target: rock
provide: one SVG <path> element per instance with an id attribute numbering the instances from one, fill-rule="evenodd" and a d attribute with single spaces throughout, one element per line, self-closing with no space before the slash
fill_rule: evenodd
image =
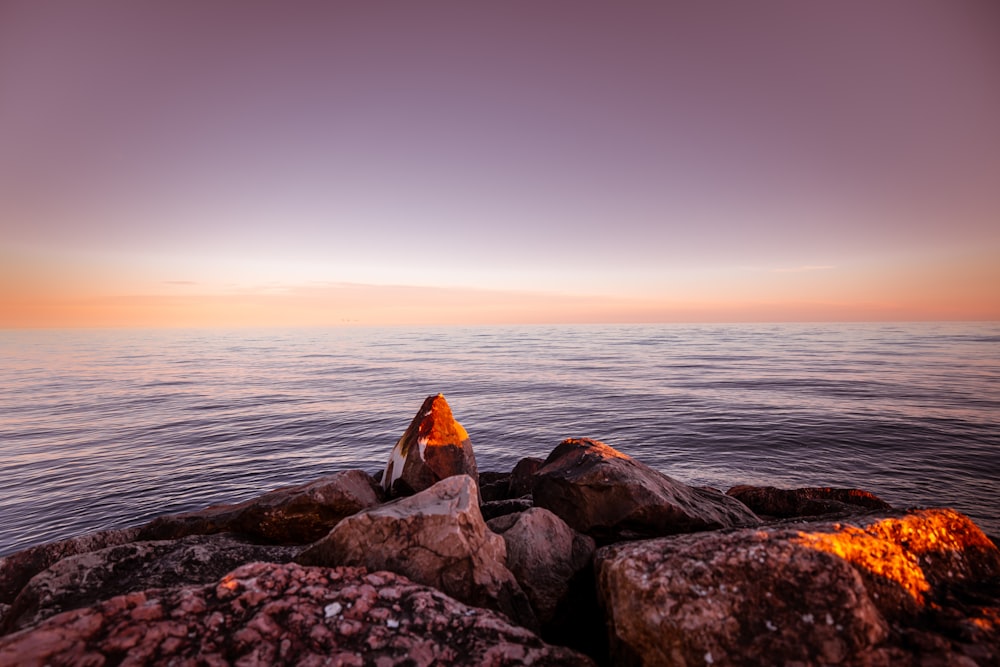
<path id="1" fill-rule="evenodd" d="M 543 464 L 544 460 L 539 458 L 531 457 L 527 457 L 520 460 L 515 466 L 512 471 L 509 486 L 509 493 L 510 497 L 515 498 L 531 494 L 534 481 L 534 475 Z"/>
<path id="2" fill-rule="evenodd" d="M 570 647 L 591 656 L 601 664 L 609 664 L 607 638 L 603 612 L 598 603 L 592 561 L 595 545 L 594 540 L 573 530 L 553 513 L 541 508 L 534 508 L 521 513 L 505 515 L 489 521 L 487 526 L 503 536 L 508 548 L 508 565 L 526 593 L 541 623 L 542 637 L 549 642 Z"/>
<path id="3" fill-rule="evenodd" d="M 530 498 L 514 498 L 516 499 L 500 500 L 485 502 L 481 505 L 480 509 L 484 519 L 488 521 L 497 517 L 526 511 L 533 506 Z"/>
<path id="4" fill-rule="evenodd" d="M 301 564 L 326 566 L 349 565 L 364 566 L 371 570 L 385 569 L 401 574 L 419 583 L 432 586 L 465 603 L 497 609 L 525 627 L 537 627 L 530 605 L 513 575 L 506 567 L 506 547 L 503 539 L 488 529 L 479 510 L 476 484 L 467 474 L 447 478 L 418 494 L 360 512 L 342 521 L 328 535 L 306 549 L 296 560 Z"/>
<path id="5" fill-rule="evenodd" d="M 781 518 L 812 516 L 834 513 L 857 513 L 859 509 L 878 510 L 889 510 L 891 506 L 870 492 L 855 489 L 820 487 L 792 489 L 779 489 L 775 487 L 761 487 L 741 485 L 729 489 L 726 494 L 735 498 L 747 506 L 759 516 L 767 516 Z"/>
<path id="6" fill-rule="evenodd" d="M 34 624 L 45 618 L 72 609 L 87 606 L 118 595 L 140 590 L 214 581 L 237 566 L 254 561 L 287 562 L 300 552 L 301 547 L 263 546 L 240 542 L 230 535 L 189 536 L 178 541 L 138 541 L 64 558 L 32 578 L 15 599 L 0 629 L 2 634 Z"/>
<path id="7" fill-rule="evenodd" d="M 189 535 L 229 532 L 241 534 L 280 544 L 304 544 L 312 542 L 324 535 L 343 518 L 380 502 L 381 490 L 368 474 L 360 470 L 347 470 L 322 477 L 310 483 L 280 488 L 239 504 L 215 506 L 193 512 L 159 517 L 141 529 L 138 539 L 147 540 L 174 539 Z"/>
<path id="8" fill-rule="evenodd" d="M 475 458 L 467 432 L 453 417 L 450 407 L 442 394 L 427 398 L 406 430 L 393 449 L 382 479 L 383 488 L 393 497 L 408 495 L 425 490 L 439 481 L 455 475 L 468 475 L 478 483 L 478 476 Z"/>
<path id="9" fill-rule="evenodd" d="M 555 448 L 534 476 L 533 495 L 534 505 L 552 511 L 576 530 L 594 537 L 599 543 L 721 528 L 756 525 L 760 520 L 739 501 L 725 495 L 691 487 L 658 472 L 600 442 L 588 439 L 567 439 Z"/>
<path id="10" fill-rule="evenodd" d="M 490 472 L 480 472 L 478 478 L 479 490 L 482 503 L 501 500 L 507 500 L 509 496 L 510 473 Z"/>
<path id="11" fill-rule="evenodd" d="M 116 664 L 172 665 L 375 665 L 593 665 L 586 656 L 544 643 L 536 636 L 487 610 L 468 607 L 436 591 L 389 572 L 368 573 L 360 568 L 313 568 L 290 564 L 253 563 L 240 567 L 213 584 L 136 592 L 55 616 L 34 627 L 0 638 L 0 665 L 93 665 Z"/>
<path id="12" fill-rule="evenodd" d="M 842 523 L 821 521 L 663 538 L 604 547 L 595 554 L 599 594 L 607 612 L 613 659 L 618 664 L 692 665 L 825 664 L 868 665 L 968 665 L 972 655 L 986 664 L 1000 660 L 1000 553 L 967 518 L 948 509 L 860 516 Z"/>
<path id="13" fill-rule="evenodd" d="M 517 514 L 510 514 L 488 521 L 489 528 L 502 536 L 507 548 L 507 565 L 528 597 L 538 619 L 543 626 L 553 620 L 559 603 L 568 593 L 570 580 L 581 570 L 589 564 L 595 548 L 594 540 L 575 531 L 550 511 L 540 508 L 532 508 Z"/>
<path id="14" fill-rule="evenodd" d="M 134 527 L 120 530 L 108 530 L 91 533 L 69 539 L 38 545 L 10 555 L 0 559 L 0 604 L 11 604 L 32 577 L 64 558 L 134 541 L 137 538 L 140 528 Z"/>

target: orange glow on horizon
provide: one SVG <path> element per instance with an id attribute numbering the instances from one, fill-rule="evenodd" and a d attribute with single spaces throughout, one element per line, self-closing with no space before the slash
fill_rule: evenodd
<path id="1" fill-rule="evenodd" d="M 359 325 L 464 325 L 711 322 L 930 321 L 1000 321 L 1000 311 L 987 304 L 938 303 L 914 304 L 888 301 L 863 303 L 811 302 L 678 302 L 643 299 L 509 292 L 487 290 L 380 286 L 352 286 L 328 289 L 319 294 L 240 294 L 104 296 L 70 295 L 0 296 L 0 328 L 70 328 L 320 326 Z"/>
<path id="2" fill-rule="evenodd" d="M 705 322 L 1000 320 L 1000 262 L 987 255 L 883 267 L 819 267 L 809 271 L 747 270 L 665 270 L 660 285 L 621 286 L 603 291 L 583 285 L 577 293 L 482 287 L 353 284 L 344 282 L 280 283 L 280 272 L 266 276 L 257 285 L 225 283 L 226 273 L 200 280 L 168 280 L 132 266 L 102 264 L 97 261 L 0 257 L 0 328 L 324 326 L 357 325 L 458 325 Z"/>

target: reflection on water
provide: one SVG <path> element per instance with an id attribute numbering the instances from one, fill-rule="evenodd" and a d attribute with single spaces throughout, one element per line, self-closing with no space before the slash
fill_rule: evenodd
<path id="1" fill-rule="evenodd" d="M 472 439 L 481 470 L 508 469 L 522 456 L 544 456 L 565 437 L 595 437 L 685 482 L 724 488 L 739 483 L 784 486 L 852 486 L 870 489 L 896 505 L 953 506 L 971 515 L 989 534 L 1000 535 L 1000 512 L 994 503 L 1000 476 L 1000 324 L 889 325 L 698 325 L 209 331 L 0 331 L 0 554 L 86 530 L 136 524 L 159 514 L 244 499 L 265 490 L 347 468 L 382 469 L 391 448 L 427 395 L 443 392 Z"/>

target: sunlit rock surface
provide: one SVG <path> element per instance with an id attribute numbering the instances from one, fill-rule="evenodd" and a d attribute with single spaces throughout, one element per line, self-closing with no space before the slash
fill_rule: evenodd
<path id="1" fill-rule="evenodd" d="M 439 394 L 427 398 L 392 451 L 381 481 L 384 489 L 393 497 L 415 493 L 428 488 L 443 479 L 456 475 L 468 475 L 478 483 L 478 475 L 475 458 L 467 432 L 454 418 L 448 404 L 443 395 Z"/>
<path id="2" fill-rule="evenodd" d="M 230 532 L 256 537 L 269 542 L 281 544 L 306 544 L 323 536 L 343 518 L 380 502 L 380 491 L 376 483 L 368 474 L 358 470 L 347 470 L 322 477 L 310 483 L 280 488 L 238 504 L 213 506 L 199 511 L 159 517 L 140 530 L 138 539 L 151 540 L 174 539 L 188 535 Z"/>
<path id="3" fill-rule="evenodd" d="M 63 558 L 32 578 L 16 597 L 0 626 L 0 634 L 22 628 L 64 611 L 89 605 L 128 592 L 187 584 L 206 583 L 214 580 L 240 565 L 254 561 L 287 562 L 300 552 L 301 547 L 274 546 L 249 544 L 225 534 L 206 536 L 191 536 L 173 541 L 141 541 L 124 544 Z"/>
<path id="4" fill-rule="evenodd" d="M 760 520 L 739 501 L 720 493 L 691 487 L 667 476 L 617 451 L 604 443 L 588 439 L 567 439 L 557 446 L 533 476 L 532 494 L 535 506 L 549 509 L 576 530 L 594 537 L 599 543 L 737 526 L 756 525 Z"/>
<path id="5" fill-rule="evenodd" d="M 600 598 L 607 611 L 613 658 L 620 663 L 634 661 L 648 665 L 757 665 L 761 664 L 950 665 L 998 664 L 1000 657 L 1000 552 L 969 519 L 948 509 L 861 517 L 840 523 L 822 522 L 775 525 L 761 528 L 678 536 L 609 546 L 595 554 Z"/>
<path id="6" fill-rule="evenodd" d="M 889 510 L 891 506 L 870 492 L 855 489 L 822 487 L 815 487 L 792 489 L 781 489 L 769 486 L 763 487 L 741 485 L 729 489 L 726 493 L 746 505 L 759 516 L 783 518 L 813 516 L 836 513 L 854 513 L 865 510 Z"/>
<path id="7" fill-rule="evenodd" d="M 519 624 L 534 628 L 537 624 L 526 597 L 506 564 L 507 554 L 503 538 L 488 529 L 479 509 L 477 485 L 468 475 L 450 477 L 419 493 L 354 515 L 343 520 L 328 535 L 305 550 L 296 561 L 309 565 L 354 565 L 376 570 L 384 569 L 399 573 L 423 584 L 432 586 L 466 603 L 497 609 Z"/>
<path id="8" fill-rule="evenodd" d="M 547 645 L 528 630 L 512 625 L 494 612 L 464 605 L 439 592 L 388 572 L 367 573 L 363 568 L 313 568 L 290 564 L 251 563 L 208 585 L 149 590 L 116 597 L 83 609 L 66 612 L 20 632 L 0 638 L 0 665 L 38 666 L 99 665 L 111 664 L 188 665 L 391 665 L 591 665 L 589 658 L 564 648 Z"/>

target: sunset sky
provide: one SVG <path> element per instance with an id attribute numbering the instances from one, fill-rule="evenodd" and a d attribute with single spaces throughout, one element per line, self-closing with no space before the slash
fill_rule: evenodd
<path id="1" fill-rule="evenodd" d="M 1000 3 L 909 0 L 814 2 L 158 2 L 0 2 L 0 327 L 285 325 L 838 320 L 1000 319 Z"/>

